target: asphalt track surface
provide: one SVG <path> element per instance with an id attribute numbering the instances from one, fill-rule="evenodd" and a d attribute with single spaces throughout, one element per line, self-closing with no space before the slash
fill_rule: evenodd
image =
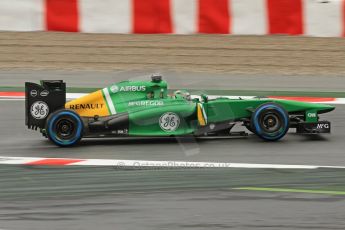
<path id="1" fill-rule="evenodd" d="M 126 70 L 120 71 L 71 71 L 59 70 L 61 71 L 45 70 L 30 71 L 24 70 L 4 70 L 0 71 L 0 86 L 24 86 L 24 81 L 29 81 L 38 82 L 43 79 L 52 80 L 62 79 L 66 82 L 68 87 L 85 87 L 92 88 L 97 87 L 102 88 L 113 83 L 125 80 L 148 80 L 153 73 L 160 73 L 169 84 L 169 87 L 175 89 L 205 89 L 218 90 L 222 89 L 227 90 L 251 90 L 256 91 L 260 90 L 265 91 L 302 91 L 306 92 L 311 91 L 318 92 L 345 92 L 345 81 L 343 75 L 319 75 L 321 74 L 299 76 L 291 75 L 267 74 L 258 74 L 254 75 L 248 74 L 232 74 L 234 73 L 225 74 L 185 72 L 161 70 L 130 71 Z"/>
<path id="2" fill-rule="evenodd" d="M 62 149 L 54 146 L 46 139 L 42 137 L 40 133 L 25 129 L 23 113 L 24 101 L 0 101 L 2 109 L 0 113 L 1 125 L 0 143 L 1 145 L 1 155 L 6 156 L 37 157 L 93 158 L 108 159 L 151 160 L 186 161 L 210 161 L 252 163 L 290 164 L 335 165 L 345 165 L 344 151 L 345 147 L 345 135 L 344 131 L 345 123 L 344 119 L 345 115 L 345 106 L 338 106 L 334 112 L 323 116 L 332 122 L 333 126 L 332 134 L 320 136 L 303 136 L 291 133 L 281 141 L 276 143 L 264 142 L 254 136 L 224 139 L 205 139 L 199 140 L 192 138 L 160 138 L 134 139 L 130 138 L 124 139 L 84 139 L 77 148 L 66 148 Z"/>
<path id="3" fill-rule="evenodd" d="M 302 188 L 312 190 L 345 190 L 345 171 L 337 169 L 298 170 L 247 169 L 126 169 L 115 167 L 63 167 L 12 166 L 0 165 L 0 229 L 153 229 L 343 229 L 345 222 L 344 218 L 345 196 L 307 193 L 262 192 L 233 189 L 242 187 Z M 76 148 L 57 148 L 35 132 L 26 129 L 24 125 L 24 101 L 0 101 L 0 156 L 42 157 L 97 158 L 106 159 L 212 161 L 247 163 L 303 164 L 316 165 L 345 165 L 345 106 L 337 106 L 336 110 L 323 117 L 333 123 L 332 134 L 321 136 L 303 136 L 288 134 L 282 141 L 275 143 L 266 143 L 251 135 L 245 138 L 204 140 L 186 139 L 133 139 L 119 140 L 113 139 L 99 140 L 95 139 L 85 140 Z M 222 88 L 229 88 L 233 85 L 240 89 L 244 87 L 266 89 L 274 87 L 278 90 L 290 90 L 296 85 L 294 77 L 283 77 L 285 83 L 281 85 L 282 80 L 272 76 L 269 82 L 263 82 L 264 76 L 250 76 L 246 77 L 230 76 L 237 82 L 225 81 L 225 75 L 214 75 L 212 79 L 205 75 L 200 82 L 199 75 L 190 74 L 188 79 L 168 71 L 167 74 L 175 88 L 182 84 L 186 88 L 219 88 L 216 82 L 223 82 Z M 19 86 L 26 80 L 38 80 L 45 76 L 50 79 L 55 78 L 66 79 L 71 86 L 102 87 L 107 84 L 134 75 L 130 72 L 120 73 L 99 73 L 96 79 L 82 80 L 84 75 L 97 73 L 40 72 L 26 73 L 23 79 L 19 78 L 21 72 L 1 72 L 2 85 Z M 317 76 L 315 80 L 299 89 L 308 90 L 342 91 L 345 87 L 344 80 L 339 77 L 328 78 L 323 76 Z M 149 73 L 138 73 L 134 79 L 143 77 Z"/>

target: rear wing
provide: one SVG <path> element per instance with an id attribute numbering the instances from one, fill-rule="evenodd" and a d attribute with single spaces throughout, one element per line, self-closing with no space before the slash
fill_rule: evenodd
<path id="1" fill-rule="evenodd" d="M 42 80 L 39 84 L 28 82 L 25 83 L 25 123 L 29 129 L 35 129 L 39 128 L 41 129 L 45 128 L 46 119 L 51 113 L 59 109 L 64 108 L 66 101 L 66 84 L 61 80 Z"/>

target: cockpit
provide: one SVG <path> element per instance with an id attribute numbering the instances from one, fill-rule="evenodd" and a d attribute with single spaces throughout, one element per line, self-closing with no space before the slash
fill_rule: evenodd
<path id="1" fill-rule="evenodd" d="M 173 93 L 173 97 L 175 97 L 177 99 L 184 99 L 190 101 L 192 100 L 191 96 L 189 92 L 185 90 L 178 90 Z"/>

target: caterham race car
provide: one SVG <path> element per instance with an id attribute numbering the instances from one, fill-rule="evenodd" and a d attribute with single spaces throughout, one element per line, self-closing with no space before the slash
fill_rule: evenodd
<path id="1" fill-rule="evenodd" d="M 55 144 L 64 147 L 76 145 L 83 138 L 108 137 L 162 137 L 191 136 L 197 137 L 210 136 L 216 136 L 247 135 L 247 132 L 230 132 L 236 124 L 241 124 L 251 132 L 266 141 L 276 141 L 280 139 L 288 132 L 289 128 L 295 128 L 297 133 L 306 134 L 330 133 L 331 127 L 329 121 L 319 121 L 319 115 L 334 110 L 333 106 L 327 105 L 265 98 L 237 99 L 222 97 L 211 99 L 205 94 L 192 97 L 187 91 L 179 90 L 168 96 L 167 82 L 162 80 L 161 76 L 156 75 L 147 81 L 123 81 L 73 100 L 66 102 L 66 84 L 60 80 L 53 80 L 41 81 L 41 85 L 26 81 L 26 125 L 31 129 L 39 129 L 41 133 Z"/>

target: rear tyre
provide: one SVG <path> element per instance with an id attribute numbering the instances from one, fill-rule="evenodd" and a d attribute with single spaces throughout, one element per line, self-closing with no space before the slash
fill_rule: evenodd
<path id="1" fill-rule="evenodd" d="M 46 127 L 46 132 L 49 139 L 55 144 L 62 147 L 67 147 L 72 146 L 76 144 L 81 140 L 83 133 L 84 126 L 83 122 L 78 114 L 73 111 L 69 110 L 62 109 L 55 112 L 50 115 L 47 120 Z"/>
<path id="2" fill-rule="evenodd" d="M 264 140 L 269 141 L 276 141 L 280 139 L 285 136 L 288 131 L 289 127 L 289 116 L 286 110 L 281 106 L 275 103 L 267 103 L 260 106 L 256 109 L 252 115 L 251 120 L 251 128 L 255 134 Z"/>

